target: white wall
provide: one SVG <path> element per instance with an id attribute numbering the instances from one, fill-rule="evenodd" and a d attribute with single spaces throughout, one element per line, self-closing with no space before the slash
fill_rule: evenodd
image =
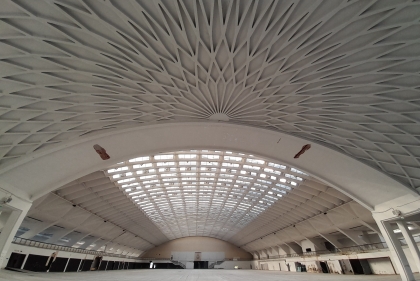
<path id="1" fill-rule="evenodd" d="M 330 273 L 341 274 L 343 274 L 342 268 L 340 263 L 339 260 L 328 260 L 326 262 L 328 266 Z"/>
<path id="2" fill-rule="evenodd" d="M 302 242 L 301 240 L 301 245 L 303 253 L 304 252 L 306 252 L 306 249 L 309 248 L 312 250 L 310 251 L 316 251 L 314 244 L 308 240 L 303 240 Z"/>
<path id="3" fill-rule="evenodd" d="M 225 259 L 225 252 L 201 252 L 201 260 L 204 261 L 221 261 Z M 176 261 L 194 261 L 195 259 L 195 252 L 181 252 L 173 251 L 175 252 L 171 252 L 172 256 L 172 259 Z"/>
<path id="4" fill-rule="evenodd" d="M 230 243 L 219 239 L 208 237 L 186 237 L 168 241 L 168 242 L 151 249 L 145 252 L 140 256 L 143 258 L 165 258 L 169 259 L 173 256 L 173 260 L 184 261 L 194 261 L 194 252 L 200 252 L 205 253 L 200 260 L 207 260 L 204 258 L 211 258 L 211 260 L 236 259 L 245 259 L 250 260 L 252 259 L 252 255 L 244 250 Z M 177 254 L 177 253 L 183 257 L 179 258 L 172 255 Z M 221 253 L 225 255 L 222 257 Z M 191 253 L 193 253 L 191 257 Z"/>
<path id="5" fill-rule="evenodd" d="M 389 258 L 378 258 L 376 259 L 372 259 L 368 260 L 368 262 L 371 268 L 373 274 L 395 274 L 395 271 Z"/>
<path id="6" fill-rule="evenodd" d="M 279 264 L 279 270 L 284 271 L 288 271 L 288 266 L 287 268 L 286 261 L 284 260 L 282 260 L 278 262 Z"/>
<path id="7" fill-rule="evenodd" d="M 331 271 L 340 274 L 353 274 L 352 268 L 348 259 L 367 259 L 372 270 L 372 274 L 397 274 L 399 273 L 396 267 L 394 267 L 390 259 L 390 253 L 387 249 L 375 252 L 349 254 L 345 255 L 341 254 L 334 254 L 318 256 L 299 257 L 295 257 L 267 260 L 256 260 L 252 261 L 253 269 L 261 269 L 261 264 L 267 264 L 269 270 L 275 270 L 288 271 L 286 264 L 290 264 L 290 271 L 296 271 L 295 262 L 299 262 L 306 265 L 308 272 L 315 272 L 318 267 L 318 272 L 322 272 L 319 262 L 323 261 L 327 263 Z M 408 247 L 404 245 L 403 249 L 413 272 L 419 272 L 415 264 L 414 259 Z"/>
<path id="8" fill-rule="evenodd" d="M 344 259 L 340 261 L 342 269 L 345 275 L 346 274 L 354 274 L 352 267 L 349 260 L 348 259 Z"/>

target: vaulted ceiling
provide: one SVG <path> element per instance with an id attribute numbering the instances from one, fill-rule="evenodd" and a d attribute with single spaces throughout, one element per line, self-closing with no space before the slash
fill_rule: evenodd
<path id="1" fill-rule="evenodd" d="M 292 134 L 335 149 L 380 170 L 411 188 L 420 188 L 420 1 L 355 0 L 351 1 L 294 0 L 234 1 L 214 0 L 106 1 L 86 0 L 11 0 L 2 2 L 0 13 L 0 168 L 5 167 L 38 151 L 47 150 L 56 144 L 69 142 L 98 131 L 136 127 L 159 122 L 176 122 L 191 121 L 240 123 Z M 30 214 L 52 228 L 56 224 L 67 229 L 78 229 L 101 240 L 117 242 L 137 253 L 173 238 L 189 235 L 190 228 L 169 228 L 163 217 L 158 223 L 118 182 L 112 183 L 112 172 L 98 171 L 36 201 Z M 251 250 L 257 250 L 271 244 L 258 238 L 289 227 L 295 223 L 313 219 L 306 227 L 318 234 L 324 229 L 311 226 L 322 225 L 331 232 L 336 228 L 327 217 L 315 217 L 329 209 L 337 214 L 339 224 L 347 215 L 355 220 L 342 227 L 352 228 L 369 225 L 370 221 L 363 208 L 346 196 L 309 176 L 252 223 L 241 225 L 241 232 L 228 232 L 234 225 L 217 230 L 215 236 L 230 240 Z M 85 225 L 66 224 L 66 216 L 77 217 L 79 211 L 87 217 Z M 135 172 L 129 161 L 109 168 L 114 170 L 127 164 Z M 67 206 L 61 212 L 53 212 L 62 203 Z M 219 169 L 218 176 L 230 174 Z M 294 228 L 289 236 L 299 235 Z M 100 229 L 109 229 L 109 233 L 101 233 Z M 149 192 L 148 199 L 156 201 Z"/>
<path id="2" fill-rule="evenodd" d="M 223 150 L 191 150 L 170 152 L 153 155 L 145 155 L 112 165 L 104 171 L 99 171 L 78 179 L 35 201 L 19 233 L 20 237 L 29 239 L 92 250 L 105 250 L 109 252 L 126 253 L 135 255 L 173 239 L 191 236 L 208 236 L 228 241 L 251 252 L 291 241 L 337 232 L 336 228 L 351 229 L 374 222 L 370 211 L 339 191 L 292 167 L 253 155 Z M 267 237 L 261 242 L 260 237 Z"/>
<path id="3" fill-rule="evenodd" d="M 420 5 L 418 1 L 229 1 L 135 1 L 49 0 L 41 1 L 17 0 L 3 1 L 0 13 L 0 155 L 2 166 L 38 150 L 97 131 L 113 128 L 133 127 L 158 121 L 215 120 L 247 124 L 286 132 L 330 146 L 381 170 L 412 188 L 420 187 L 419 113 L 420 99 L 419 27 Z"/>

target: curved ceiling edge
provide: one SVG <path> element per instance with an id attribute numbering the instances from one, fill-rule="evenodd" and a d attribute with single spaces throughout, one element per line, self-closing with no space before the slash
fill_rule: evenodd
<path id="1" fill-rule="evenodd" d="M 33 155 L 11 169 L 5 169 L 1 172 L 4 183 L 27 192 L 33 198 L 37 198 L 69 182 L 92 172 L 103 169 L 114 163 L 125 160 L 137 155 L 143 155 L 169 151 L 188 149 L 222 149 L 238 151 L 258 155 L 274 161 L 278 161 L 295 167 L 304 171 L 334 187 L 370 209 L 379 204 L 408 193 L 419 195 L 416 191 L 405 186 L 379 171 L 374 169 L 359 161 L 327 147 L 293 136 L 264 129 L 241 125 L 195 122 L 185 122 L 154 125 L 136 128 L 110 132 L 81 139 L 41 153 L 37 157 Z M 104 161 L 98 156 L 93 148 L 94 144 L 100 144 L 111 155 L 111 160 Z M 307 144 L 311 144 L 312 148 L 298 159 L 292 157 Z"/>

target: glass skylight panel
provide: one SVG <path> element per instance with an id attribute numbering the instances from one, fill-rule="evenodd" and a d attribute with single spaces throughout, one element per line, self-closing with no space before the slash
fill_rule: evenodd
<path id="1" fill-rule="evenodd" d="M 146 161 L 150 160 L 150 157 L 148 156 L 144 156 L 146 157 L 140 157 L 132 159 L 129 160 L 130 163 L 135 162 Z"/>
<path id="2" fill-rule="evenodd" d="M 218 155 L 212 155 L 204 154 L 200 156 L 202 157 L 200 158 L 205 159 L 209 159 L 213 160 L 215 159 L 219 159 L 220 156 Z"/>
<path id="3" fill-rule="evenodd" d="M 155 158 L 153 159 L 158 160 L 172 160 L 174 157 L 174 155 L 157 155 L 153 157 Z"/>
<path id="4" fill-rule="evenodd" d="M 239 231 L 277 201 L 290 190 L 297 187 L 304 179 L 298 175 L 308 176 L 299 170 L 279 164 L 266 161 L 255 156 L 232 152 L 203 150 L 201 151 L 193 150 L 158 154 L 159 155 L 139 157 L 122 162 L 107 170 L 108 176 L 112 179 L 117 180 L 116 184 L 168 237 L 175 238 L 198 235 L 218 237 L 223 237 L 229 233 Z"/>
<path id="5" fill-rule="evenodd" d="M 246 162 L 250 163 L 263 165 L 265 162 L 264 160 L 254 159 L 248 159 L 250 158 L 246 159 Z"/>
<path id="6" fill-rule="evenodd" d="M 307 174 L 299 170 L 292 167 L 291 168 L 291 172 L 297 173 L 300 174 L 308 176 L 307 175 Z"/>
<path id="7" fill-rule="evenodd" d="M 242 161 L 242 157 L 228 156 L 224 156 L 224 160 L 229 161 L 236 161 L 238 162 Z"/>
<path id="8" fill-rule="evenodd" d="M 128 167 L 118 167 L 120 168 L 108 169 L 107 172 L 109 173 L 113 173 L 117 172 L 124 171 L 128 170 Z"/>
<path id="9" fill-rule="evenodd" d="M 231 167 L 235 168 L 239 167 L 239 164 L 231 163 L 222 163 L 222 166 L 227 167 Z"/>
<path id="10" fill-rule="evenodd" d="M 157 162 L 157 164 L 156 162 L 157 166 L 174 166 L 175 164 L 175 162 Z"/>
<path id="11" fill-rule="evenodd" d="M 203 161 L 202 160 L 201 165 L 213 166 L 217 166 L 220 164 L 217 162 L 211 162 L 207 161 Z"/>
<path id="12" fill-rule="evenodd" d="M 278 169 L 282 169 L 282 170 L 286 169 L 286 166 L 279 164 L 269 162 L 268 165 L 268 166 L 273 167 Z"/>

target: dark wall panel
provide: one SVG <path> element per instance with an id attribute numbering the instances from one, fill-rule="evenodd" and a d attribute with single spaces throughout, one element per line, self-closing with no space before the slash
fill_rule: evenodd
<path id="1" fill-rule="evenodd" d="M 75 259 L 71 258 L 69 261 L 68 266 L 67 264 L 66 272 L 76 272 L 78 269 L 81 262 L 81 259 Z"/>
<path id="2" fill-rule="evenodd" d="M 100 265 L 99 270 L 106 270 L 108 261 L 106 260 L 102 260 Z"/>
<path id="3" fill-rule="evenodd" d="M 89 271 L 93 262 L 93 260 L 85 260 L 84 259 L 83 264 L 81 267 L 81 271 Z"/>
<path id="4" fill-rule="evenodd" d="M 116 261 L 115 260 L 113 270 L 117 270 L 119 268 L 120 262 Z"/>
<path id="5" fill-rule="evenodd" d="M 49 257 L 48 256 L 44 256 L 29 254 L 29 255 L 25 264 L 24 267 L 25 270 L 33 271 L 38 272 L 44 272 L 47 270 L 46 266 L 45 266 Z"/>
<path id="6" fill-rule="evenodd" d="M 154 265 L 156 265 L 155 269 L 182 269 L 182 267 L 174 264 L 172 263 L 154 263 Z"/>
<path id="7" fill-rule="evenodd" d="M 57 257 L 50 267 L 49 272 L 64 272 L 64 270 L 68 260 L 68 258 L 63 258 Z"/>
<path id="8" fill-rule="evenodd" d="M 11 268 L 15 268 L 19 269 L 22 267 L 24 259 L 25 259 L 26 255 L 24 254 L 16 253 L 12 253 L 8 261 L 7 266 L 7 267 Z"/>
<path id="9" fill-rule="evenodd" d="M 113 270 L 114 265 L 114 261 L 109 261 L 107 267 L 106 271 L 107 270 Z"/>

